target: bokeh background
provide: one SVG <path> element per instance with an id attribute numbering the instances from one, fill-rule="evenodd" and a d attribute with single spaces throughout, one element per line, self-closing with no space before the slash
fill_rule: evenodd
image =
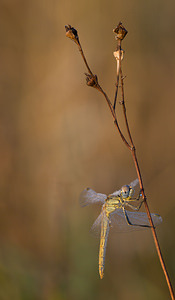
<path id="1" fill-rule="evenodd" d="M 0 196 L 0 299 L 5 300 L 31 299 L 52 300 L 144 299 L 169 299 L 169 292 L 157 256 L 150 230 L 120 234 L 110 232 L 108 245 L 104 280 L 100 280 L 98 273 L 98 254 L 99 240 L 91 236 L 89 229 L 100 212 L 100 206 L 89 207 L 82 209 L 79 205 L 79 194 L 87 185 L 99 192 L 107 194 L 136 179 L 136 173 L 131 155 L 126 148 L 115 129 L 109 110 L 102 96 L 95 90 L 86 86 L 84 75 L 86 68 L 74 43 L 65 37 L 65 25 L 70 24 L 78 30 L 81 42 L 89 63 L 109 97 L 113 99 L 115 90 L 116 68 L 113 52 L 116 46 L 113 30 L 120 20 L 128 30 L 128 34 L 123 43 L 125 58 L 123 62 L 123 72 L 127 76 L 125 80 L 125 95 L 129 122 L 136 147 L 150 209 L 162 216 L 163 220 L 157 231 L 164 258 L 173 284 L 175 280 L 175 242 L 174 235 L 175 217 L 174 186 L 175 150 L 175 1 L 151 0 L 146 1 L 134 0 L 113 1 L 95 0 L 53 1 L 55 0 L 21 1 L 1 0 L 0 7 Z M 120 123 L 123 130 L 124 126 L 120 104 L 117 109 Z"/>

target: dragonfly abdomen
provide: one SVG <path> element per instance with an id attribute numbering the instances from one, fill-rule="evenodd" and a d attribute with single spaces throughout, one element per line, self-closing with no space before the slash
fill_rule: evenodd
<path id="1" fill-rule="evenodd" d="M 102 221 L 101 226 L 101 236 L 100 240 L 99 257 L 99 274 L 101 279 L 103 278 L 104 274 L 105 260 L 105 256 L 106 252 L 107 242 L 109 231 L 109 220 L 107 217 L 107 219 Z"/>

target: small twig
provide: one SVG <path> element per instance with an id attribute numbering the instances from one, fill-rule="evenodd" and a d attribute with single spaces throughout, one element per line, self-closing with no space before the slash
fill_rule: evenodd
<path id="1" fill-rule="evenodd" d="M 100 86 L 99 84 L 99 90 L 104 96 L 105 97 L 111 112 L 114 120 L 114 123 L 116 126 L 122 139 L 126 146 L 130 149 L 131 147 L 122 133 L 120 128 L 116 117 L 115 110 L 106 94 Z"/>
<path id="2" fill-rule="evenodd" d="M 102 93 L 106 100 L 110 110 L 116 127 L 123 141 L 127 147 L 131 152 L 139 181 L 142 197 L 145 207 L 145 208 L 151 228 L 153 237 L 160 262 L 165 276 L 170 293 L 172 300 L 175 300 L 173 289 L 170 278 L 165 265 L 158 240 L 155 228 L 152 220 L 149 208 L 144 190 L 143 182 L 139 165 L 136 154 L 136 151 L 131 134 L 127 118 L 125 102 L 124 93 L 124 78 L 122 72 L 121 62 L 123 58 L 123 51 L 121 48 L 121 43 L 127 33 L 127 31 L 124 27 L 120 21 L 117 27 L 113 30 L 116 34 L 117 44 L 117 50 L 113 53 L 117 61 L 117 78 L 115 95 L 114 100 L 114 105 L 112 105 L 111 101 L 98 82 L 97 76 L 93 74 L 88 64 L 82 49 L 76 29 L 75 29 L 69 25 L 65 26 L 66 30 L 66 36 L 72 39 L 77 45 L 87 68 L 89 74 L 85 73 L 86 77 L 86 81 L 87 85 L 95 88 Z M 121 130 L 118 123 L 117 118 L 115 111 L 117 99 L 118 94 L 119 80 L 121 81 L 121 89 L 122 101 L 119 103 L 122 105 L 125 122 L 130 143 L 126 139 Z"/>
<path id="3" fill-rule="evenodd" d="M 121 42 L 124 38 L 128 32 L 123 26 L 121 22 L 120 21 L 120 26 L 116 27 L 113 31 L 115 34 L 116 32 L 116 38 L 118 43 L 117 44 L 117 48 L 115 52 L 114 53 L 115 59 L 116 57 L 117 65 L 117 75 L 116 88 L 114 100 L 114 109 L 115 111 L 117 98 L 118 93 L 119 81 L 120 67 L 121 63 L 121 59 L 123 59 L 123 50 L 121 55 Z"/>
<path id="4" fill-rule="evenodd" d="M 90 74 L 93 75 L 93 74 L 88 64 L 82 49 L 80 42 L 79 41 L 78 48 L 79 46 L 79 50 L 81 54 L 87 68 Z"/>
<path id="5" fill-rule="evenodd" d="M 119 81 L 119 72 L 120 70 L 119 59 L 115 59 L 117 60 L 117 73 L 116 88 L 114 100 L 114 105 L 113 106 L 115 112 L 117 97 L 118 93 Z"/>
<path id="6" fill-rule="evenodd" d="M 119 56 L 119 71 L 120 73 L 121 87 L 122 101 L 121 102 L 123 109 L 124 116 L 127 130 L 128 134 L 131 144 L 132 147 L 134 147 L 134 146 L 131 134 L 129 127 L 129 126 L 126 114 L 126 109 L 124 97 L 124 78 L 122 73 L 121 62 L 121 43 L 120 41 Z"/>

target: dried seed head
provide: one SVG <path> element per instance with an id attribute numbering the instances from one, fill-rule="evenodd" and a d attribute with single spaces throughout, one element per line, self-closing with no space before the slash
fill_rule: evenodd
<path id="1" fill-rule="evenodd" d="M 120 21 L 118 25 L 113 31 L 115 34 L 116 32 L 116 39 L 118 39 L 123 40 L 128 32 L 122 24 Z"/>
<path id="2" fill-rule="evenodd" d="M 98 80 L 96 75 L 92 75 L 87 73 L 85 73 L 86 77 L 86 84 L 89 86 L 96 87 L 98 84 Z"/>
<path id="3" fill-rule="evenodd" d="M 66 31 L 66 36 L 71 39 L 78 44 L 79 44 L 79 40 L 77 30 L 70 25 L 66 25 L 65 27 Z"/>

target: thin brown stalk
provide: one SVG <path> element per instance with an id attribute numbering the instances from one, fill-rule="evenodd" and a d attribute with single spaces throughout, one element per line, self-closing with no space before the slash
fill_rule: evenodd
<path id="1" fill-rule="evenodd" d="M 114 123 L 122 139 L 126 146 L 130 149 L 131 147 L 129 144 L 121 131 L 120 127 L 119 126 L 116 116 L 115 111 L 107 95 L 103 90 L 99 84 L 98 85 L 99 89 L 98 89 L 104 96 L 107 102 L 109 107 L 114 120 Z"/>
<path id="2" fill-rule="evenodd" d="M 121 55 L 121 43 L 127 33 L 127 31 L 124 27 L 121 22 L 120 22 L 114 31 L 117 35 L 117 50 L 119 50 L 119 70 L 117 67 L 117 78 L 115 95 L 114 100 L 114 107 L 109 98 L 102 88 L 98 82 L 97 76 L 93 74 L 88 64 L 82 49 L 77 32 L 74 28 L 69 25 L 64 27 L 66 27 L 66 36 L 72 39 L 78 46 L 80 52 L 87 68 L 89 74 L 86 74 L 86 79 L 87 85 L 95 88 L 102 93 L 106 100 L 114 121 L 115 126 L 118 131 L 121 138 L 124 143 L 130 151 L 134 162 L 138 178 L 142 196 L 143 201 L 150 225 L 155 245 L 157 252 L 167 283 L 172 300 L 175 300 L 174 293 L 169 274 L 168 274 L 160 247 L 158 239 L 149 208 L 144 189 L 142 177 L 136 153 L 136 150 L 131 134 L 127 117 L 124 93 L 124 79 L 122 71 L 121 60 L 122 62 Z M 123 134 L 118 123 L 117 117 L 115 111 L 118 93 L 119 79 L 121 83 L 121 91 L 122 101 L 120 102 L 122 105 L 124 117 L 125 122 L 127 131 L 129 138 L 129 143 L 126 138 Z"/>
<path id="3" fill-rule="evenodd" d="M 151 225 L 151 229 L 155 245 L 160 262 L 166 279 L 170 294 L 172 299 L 174 300 L 174 293 L 170 278 L 167 270 L 165 264 L 161 250 L 156 232 L 156 230 L 153 223 L 150 211 L 144 190 L 143 182 L 141 173 L 138 161 L 136 154 L 136 149 L 134 145 L 129 126 L 126 111 L 125 101 L 124 92 L 124 85 L 122 69 L 121 62 L 121 39 L 118 39 L 119 57 L 119 67 L 121 86 L 121 93 L 122 99 L 121 103 L 123 108 L 123 112 L 126 126 L 129 138 L 132 148 L 130 148 L 134 162 L 139 181 L 140 187 L 142 194 L 143 201 L 150 225 Z"/>
<path id="4" fill-rule="evenodd" d="M 88 64 L 83 51 L 81 45 L 79 41 L 78 47 L 82 57 L 84 61 L 89 73 L 93 76 L 93 74 Z"/>
<path id="5" fill-rule="evenodd" d="M 128 134 L 131 144 L 132 147 L 134 147 L 132 138 L 128 122 L 126 114 L 126 108 L 124 98 L 125 100 L 124 95 L 124 79 L 122 71 L 121 62 L 121 45 L 120 43 L 119 54 L 119 69 L 121 84 L 121 91 L 122 99 L 121 103 L 123 108 L 124 117 L 127 130 Z"/>

